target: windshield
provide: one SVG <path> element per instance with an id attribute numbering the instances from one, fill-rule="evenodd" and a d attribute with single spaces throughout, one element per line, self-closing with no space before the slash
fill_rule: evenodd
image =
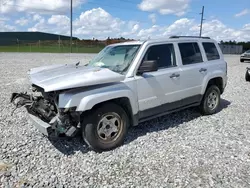
<path id="1" fill-rule="evenodd" d="M 101 52 L 99 52 L 97 56 L 91 60 L 88 66 L 95 66 L 100 67 L 107 68 L 115 72 L 123 74 L 126 72 L 133 60 L 140 46 L 141 45 L 121 45 L 119 46 L 108 46 L 104 48 Z"/>
<path id="2" fill-rule="evenodd" d="M 244 53 L 250 53 L 250 50 L 249 50 Z"/>

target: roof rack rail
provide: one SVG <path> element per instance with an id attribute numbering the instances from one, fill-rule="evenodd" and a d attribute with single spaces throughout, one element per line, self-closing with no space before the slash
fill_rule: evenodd
<path id="1" fill-rule="evenodd" d="M 210 39 L 210 37 L 206 37 L 194 36 L 171 36 L 168 38 L 199 38 L 206 39 Z"/>

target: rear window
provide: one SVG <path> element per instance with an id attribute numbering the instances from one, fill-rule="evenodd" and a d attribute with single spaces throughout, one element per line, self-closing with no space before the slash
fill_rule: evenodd
<path id="1" fill-rule="evenodd" d="M 207 58 L 209 61 L 213 60 L 220 59 L 220 56 L 216 47 L 214 43 L 205 42 L 207 43 L 202 43 L 206 54 Z"/>
<path id="2" fill-rule="evenodd" d="M 182 59 L 182 61 L 183 65 L 187 65 L 192 64 L 199 63 L 203 62 L 201 53 L 199 47 L 197 43 L 179 43 L 178 45 L 179 47 Z"/>

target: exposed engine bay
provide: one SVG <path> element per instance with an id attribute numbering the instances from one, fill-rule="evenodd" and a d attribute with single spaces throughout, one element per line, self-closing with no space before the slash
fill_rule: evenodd
<path id="1" fill-rule="evenodd" d="M 50 125 L 48 132 L 48 136 L 62 136 L 64 135 L 70 137 L 74 137 L 80 128 L 80 113 L 75 111 L 76 108 L 60 109 L 58 107 L 58 101 L 59 91 L 51 92 L 44 92 L 44 90 L 38 86 L 32 85 L 32 94 L 22 93 L 13 93 L 11 97 L 11 102 L 15 104 L 17 108 L 25 107 L 27 109 L 28 113 L 38 118 L 44 122 Z"/>

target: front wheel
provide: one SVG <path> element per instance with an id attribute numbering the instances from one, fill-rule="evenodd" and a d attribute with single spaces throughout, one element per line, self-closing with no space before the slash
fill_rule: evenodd
<path id="1" fill-rule="evenodd" d="M 114 103 L 106 103 L 97 108 L 92 110 L 86 117 L 83 117 L 82 128 L 82 135 L 84 140 L 88 145 L 92 149 L 98 152 L 106 151 L 111 150 L 119 146 L 123 143 L 125 137 L 129 126 L 129 120 L 127 115 L 123 108 Z"/>
<path id="2" fill-rule="evenodd" d="M 244 62 L 244 59 L 240 59 L 240 62 Z"/>
<path id="3" fill-rule="evenodd" d="M 219 89 L 216 85 L 212 85 L 211 87 L 210 85 L 208 89 L 207 89 L 205 94 L 200 105 L 200 109 L 202 114 L 207 115 L 211 115 L 217 112 L 218 108 L 219 108 L 220 100 L 220 94 L 221 94 Z"/>

